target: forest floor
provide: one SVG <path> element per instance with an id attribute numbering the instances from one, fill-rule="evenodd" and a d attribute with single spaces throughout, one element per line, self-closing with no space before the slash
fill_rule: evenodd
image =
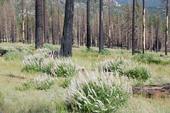
<path id="1" fill-rule="evenodd" d="M 21 91 L 17 90 L 17 87 L 23 83 L 37 76 L 42 73 L 31 72 L 33 73 L 23 72 L 23 65 L 22 58 L 16 58 L 17 56 L 13 59 L 8 58 L 4 57 L 0 57 L 0 91 L 4 96 L 4 101 L 0 105 L 0 113 L 51 113 L 55 112 L 60 113 L 68 113 L 64 109 L 64 101 L 66 89 L 65 89 L 60 86 L 62 78 L 58 78 L 55 83 L 50 89 L 46 90 L 37 90 L 29 89 L 31 90 Z M 107 49 L 111 54 L 100 54 L 93 48 L 94 51 L 89 51 L 87 52 L 85 47 L 79 48 L 73 48 L 73 55 L 72 59 L 75 64 L 80 65 L 89 70 L 93 70 L 96 68 L 96 64 L 100 61 L 104 60 L 121 58 L 128 59 L 132 59 L 132 55 L 131 55 L 130 51 L 118 49 Z M 129 100 L 127 105 L 119 110 L 118 113 L 170 113 L 170 98 L 147 98 L 140 96 L 132 96 Z M 165 65 L 159 64 L 146 64 L 151 71 L 152 75 L 150 79 L 143 84 L 153 84 L 151 85 L 170 83 L 170 64 Z M 12 48 L 18 45 L 23 45 L 17 47 L 24 47 L 34 52 L 33 45 L 28 45 L 18 44 L 14 45 L 5 43 L 5 44 L 0 44 L 0 47 L 4 47 L 4 45 L 8 48 Z M 162 53 L 156 53 L 159 54 L 164 54 Z"/>

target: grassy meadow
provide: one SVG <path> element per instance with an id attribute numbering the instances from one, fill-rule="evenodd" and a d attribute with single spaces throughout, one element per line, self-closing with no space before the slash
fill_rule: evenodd
<path id="1" fill-rule="evenodd" d="M 34 45 L 19 44 L 1 43 L 0 48 L 8 50 L 8 53 L 2 57 L 0 57 L 0 113 L 60 113 L 70 113 L 65 104 L 65 100 L 67 97 L 67 92 L 69 83 L 67 83 L 66 78 L 62 77 L 52 77 L 53 82 L 49 81 L 50 85 L 46 85 L 42 88 L 43 87 L 37 87 L 37 83 L 33 88 L 34 83 L 30 87 L 27 83 L 40 75 L 43 75 L 43 72 L 39 71 L 27 71 L 23 70 L 25 66 L 23 62 L 25 56 L 27 56 L 31 54 L 35 54 Z M 96 71 L 100 62 L 107 60 L 115 60 L 120 59 L 131 60 L 147 67 L 151 74 L 150 78 L 141 84 L 149 85 L 170 83 L 170 56 L 165 58 L 158 56 L 164 53 L 153 53 L 147 52 L 148 54 L 152 54 L 154 57 L 159 59 L 160 61 L 155 63 L 154 61 L 146 62 L 140 60 L 131 55 L 131 51 L 118 49 L 108 49 L 103 52 L 99 54 L 96 47 L 88 50 L 84 47 L 78 48 L 73 48 L 73 57 L 69 59 L 79 68 L 78 71 L 82 71 L 86 70 L 87 71 L 92 72 Z M 122 106 L 114 112 L 119 113 L 170 113 L 170 98 L 147 98 L 140 96 L 135 96 L 131 95 L 128 99 L 126 104 Z M 51 50 L 55 50 L 59 49 L 59 46 L 47 45 L 43 48 L 47 48 Z M 72 77 L 68 78 L 72 80 Z M 104 111 L 99 113 L 105 113 Z"/>

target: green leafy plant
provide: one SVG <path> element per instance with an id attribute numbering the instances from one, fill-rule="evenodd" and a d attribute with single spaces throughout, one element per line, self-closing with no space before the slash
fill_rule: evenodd
<path id="1" fill-rule="evenodd" d="M 118 79 L 112 76 L 109 76 L 105 75 L 101 76 L 100 73 L 96 72 L 96 73 L 86 75 L 82 75 L 76 80 L 75 81 L 73 80 L 68 90 L 68 96 L 66 102 L 68 109 L 71 112 L 91 113 L 114 113 L 122 106 L 127 102 L 128 97 L 128 93 L 126 92 L 121 84 L 116 84 L 121 82 Z M 127 81 L 123 82 L 126 83 Z M 127 85 L 126 88 L 128 87 Z"/>

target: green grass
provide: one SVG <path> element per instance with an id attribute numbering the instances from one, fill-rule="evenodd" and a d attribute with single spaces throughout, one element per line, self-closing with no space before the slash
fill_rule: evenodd
<path id="1" fill-rule="evenodd" d="M 32 89 L 24 91 L 19 91 L 15 88 L 19 86 L 25 82 L 30 80 L 36 77 L 42 73 L 35 73 L 37 72 L 29 73 L 22 71 L 23 67 L 22 61 L 22 57 L 18 59 L 12 60 L 6 60 L 5 57 L 0 57 L 0 91 L 2 94 L 4 99 L 2 100 L 4 101 L 2 105 L 0 105 L 0 112 L 5 113 L 68 113 L 64 104 L 65 97 L 67 90 L 67 82 L 62 78 L 58 78 L 55 82 L 49 89 L 45 90 L 36 90 Z M 107 49 L 107 54 L 99 54 L 97 48 L 92 48 L 92 50 L 87 50 L 83 47 L 79 48 L 73 48 L 73 55 L 72 59 L 74 63 L 78 65 L 91 71 L 97 68 L 99 62 L 104 60 L 109 59 L 113 60 L 119 58 L 129 59 L 133 59 L 130 52 L 125 50 L 113 49 Z M 131 97 L 128 102 L 128 105 L 122 108 L 118 113 L 170 113 L 170 98 L 162 99 L 147 99 L 143 97 Z M 162 65 L 155 64 L 151 63 L 147 64 L 152 74 L 151 78 L 144 84 L 162 84 L 170 82 L 170 64 Z M 0 47 L 13 49 L 14 48 L 23 48 L 32 52 L 34 52 L 33 45 L 16 44 L 2 43 Z M 53 49 L 55 46 L 48 45 L 49 48 Z M 169 55 L 168 57 L 167 59 L 169 59 Z"/>

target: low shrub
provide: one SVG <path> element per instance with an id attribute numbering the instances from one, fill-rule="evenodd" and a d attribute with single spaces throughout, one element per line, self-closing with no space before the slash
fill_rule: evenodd
<path id="1" fill-rule="evenodd" d="M 54 79 L 50 77 L 47 75 L 43 75 L 41 76 L 40 76 L 31 80 L 26 82 L 21 85 L 22 86 L 17 87 L 18 90 L 23 91 L 31 89 L 44 90 L 50 89 L 50 88 L 54 83 Z"/>
<path id="2" fill-rule="evenodd" d="M 90 73 L 87 75 L 81 75 L 78 80 L 73 80 L 70 86 L 69 85 L 67 100 L 66 98 L 66 102 L 68 109 L 72 112 L 91 113 L 115 113 L 119 108 L 125 104 L 128 98 L 128 94 L 126 89 L 126 92 L 120 83 L 118 86 L 118 82 L 121 83 L 120 81 L 121 79 L 120 78 L 118 79 L 115 77 L 106 75 L 102 75 L 104 74 L 103 72 L 101 76 L 99 72 L 97 72 L 90 74 Z M 125 83 L 126 85 L 127 81 L 124 81 L 124 85 Z M 127 88 L 128 86 L 126 86 L 126 87 Z"/>
<path id="3" fill-rule="evenodd" d="M 32 55 L 25 57 L 24 62 L 23 60 L 24 66 L 23 71 L 30 72 L 41 72 L 57 77 L 71 77 L 75 75 L 76 73 L 76 67 L 70 59 L 56 59 L 50 58 L 40 54 L 36 54 Z"/>
<path id="4" fill-rule="evenodd" d="M 41 72 L 49 74 L 51 74 L 51 69 L 53 65 L 54 61 L 54 59 L 50 58 L 44 54 L 45 55 L 40 54 L 36 53 L 38 54 L 30 55 L 24 58 L 23 62 L 24 66 L 23 71 L 30 72 Z"/>
<path id="5" fill-rule="evenodd" d="M 141 66 L 139 66 L 129 69 L 123 73 L 129 77 L 129 78 L 136 79 L 139 81 L 145 81 L 149 79 L 151 75 L 150 74 L 150 73 L 146 68 Z"/>
<path id="6" fill-rule="evenodd" d="M 126 60 L 118 59 L 114 61 L 113 61 L 108 60 L 108 61 L 101 62 L 99 65 L 99 70 L 103 72 L 113 72 L 114 76 L 116 72 L 117 73 L 121 76 L 127 76 L 127 77 L 141 81 L 145 81 L 149 79 L 150 75 L 150 73 L 148 69 L 146 67 L 139 64 L 135 64 L 134 62 Z"/>
<path id="7" fill-rule="evenodd" d="M 138 54 L 136 55 L 132 58 L 139 62 L 150 64 L 152 63 L 153 64 L 162 64 L 163 65 L 170 64 L 170 59 L 165 57 L 166 58 L 162 57 L 152 54 Z"/>

